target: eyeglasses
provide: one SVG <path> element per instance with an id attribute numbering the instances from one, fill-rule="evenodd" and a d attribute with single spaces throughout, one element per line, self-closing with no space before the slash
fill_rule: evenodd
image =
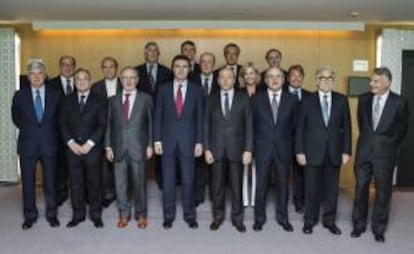
<path id="1" fill-rule="evenodd" d="M 334 80 L 334 77 L 332 76 L 327 76 L 329 77 L 323 76 L 321 76 L 317 78 L 319 81 L 330 81 L 330 82 Z"/>

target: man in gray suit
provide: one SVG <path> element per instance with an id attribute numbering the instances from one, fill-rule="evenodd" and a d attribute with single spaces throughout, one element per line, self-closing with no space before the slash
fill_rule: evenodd
<path id="1" fill-rule="evenodd" d="M 115 183 L 117 202 L 120 215 L 117 225 L 120 229 L 127 226 L 131 216 L 131 202 L 128 197 L 131 196 L 134 204 L 135 212 L 135 219 L 138 221 L 137 226 L 140 228 L 146 228 L 148 224 L 147 215 L 146 172 L 146 159 L 151 158 L 153 153 L 152 144 L 152 113 L 153 105 L 151 96 L 136 89 L 139 80 L 138 73 L 133 67 L 125 67 L 121 72 L 121 80 L 123 88 L 123 92 L 109 99 L 108 120 L 105 140 L 106 156 L 109 161 L 114 162 L 115 176 Z M 127 192 L 131 189 L 131 195 Z"/>
<path id="2" fill-rule="evenodd" d="M 245 232 L 246 228 L 243 222 L 242 187 L 243 165 L 249 165 L 252 159 L 253 137 L 253 124 L 249 97 L 244 93 L 234 88 L 235 78 L 233 71 L 229 68 L 225 68 L 219 71 L 218 82 L 220 86 L 220 91 L 215 93 L 208 98 L 204 124 L 204 135 L 205 159 L 208 164 L 212 164 L 212 178 L 213 220 L 210 229 L 216 231 L 223 222 L 225 213 L 225 199 L 226 175 L 229 175 L 230 179 L 232 206 L 232 225 L 240 232 Z"/>

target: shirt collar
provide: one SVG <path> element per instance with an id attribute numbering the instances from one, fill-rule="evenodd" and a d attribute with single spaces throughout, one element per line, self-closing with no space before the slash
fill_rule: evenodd
<path id="1" fill-rule="evenodd" d="M 233 97 L 234 93 L 234 88 L 232 88 L 226 91 L 222 90 L 220 90 L 220 93 L 222 97 L 225 96 L 225 95 L 227 92 L 228 96 Z"/>
<path id="2" fill-rule="evenodd" d="M 321 92 L 323 91 L 318 90 L 319 97 L 322 98 L 326 95 L 328 98 L 328 99 L 332 97 L 332 91 L 331 91 L 327 93 Z"/>
<path id="3" fill-rule="evenodd" d="M 83 93 L 79 92 L 80 91 L 77 92 L 78 98 L 81 98 L 79 97 L 83 95 L 87 98 L 89 96 L 90 92 L 90 90 L 87 91 Z"/>
<path id="4" fill-rule="evenodd" d="M 185 86 L 186 88 L 188 81 L 188 80 L 184 80 L 181 84 L 183 89 Z M 174 80 L 174 86 L 177 87 L 178 87 L 178 82 L 175 78 Z"/>
<path id="5" fill-rule="evenodd" d="M 381 97 L 381 101 L 384 101 L 382 102 L 386 101 L 387 97 L 388 98 L 390 92 L 389 88 L 384 94 L 380 95 L 377 95 L 373 96 L 378 98 L 380 96 Z"/>
<path id="6" fill-rule="evenodd" d="M 278 98 L 279 97 L 280 97 L 282 93 L 282 89 L 280 89 L 276 92 L 272 91 L 271 89 L 267 89 L 267 90 L 269 97 L 273 97 L 274 96 L 272 95 L 276 93 Z"/>
<path id="7" fill-rule="evenodd" d="M 133 90 L 129 92 L 128 92 L 125 90 L 123 90 L 123 95 L 128 94 L 131 96 L 131 95 L 135 95 L 137 90 L 138 89 L 135 89 Z"/>
<path id="8" fill-rule="evenodd" d="M 36 92 L 38 89 L 40 93 L 44 93 L 45 89 L 45 85 L 43 84 L 38 88 L 31 87 L 32 93 L 36 93 Z"/>

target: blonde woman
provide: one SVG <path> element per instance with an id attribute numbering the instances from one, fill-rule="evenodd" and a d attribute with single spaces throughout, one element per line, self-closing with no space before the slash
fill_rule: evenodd
<path id="1" fill-rule="evenodd" d="M 242 67 L 240 71 L 239 78 L 240 88 L 251 98 L 254 96 L 258 88 L 258 85 L 260 81 L 260 73 L 258 69 L 254 65 L 252 62 L 248 62 L 247 64 Z M 254 206 L 255 197 L 256 181 L 256 176 L 254 160 L 251 165 L 244 167 L 243 180 L 243 202 L 244 206 Z M 249 180 L 251 174 L 251 189 L 249 192 Z"/>

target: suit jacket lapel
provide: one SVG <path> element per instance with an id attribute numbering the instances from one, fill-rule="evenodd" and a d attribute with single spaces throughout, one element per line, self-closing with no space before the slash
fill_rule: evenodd
<path id="1" fill-rule="evenodd" d="M 122 92 L 122 84 L 119 78 L 117 80 L 116 94 L 121 94 Z"/>
<path id="2" fill-rule="evenodd" d="M 395 102 L 393 94 L 390 92 L 386 101 L 384 105 L 384 107 L 378 123 L 377 130 L 381 127 L 386 118 L 384 118 L 384 114 L 386 116 L 391 114 L 391 110 L 395 107 L 394 104 Z"/>
<path id="3" fill-rule="evenodd" d="M 29 87 L 26 92 L 27 92 L 27 97 L 30 98 L 30 105 L 31 115 L 34 121 L 37 122 L 38 122 L 36 114 L 36 112 L 35 108 L 33 95 L 32 90 L 29 84 Z"/>
<path id="4" fill-rule="evenodd" d="M 135 98 L 134 103 L 131 110 L 129 120 L 127 123 L 129 123 L 133 121 L 136 116 L 137 113 L 138 103 L 141 103 L 141 101 L 139 97 L 139 93 L 140 92 L 136 91 L 136 94 Z"/>
<path id="5" fill-rule="evenodd" d="M 318 110 L 318 113 L 320 120 L 325 127 L 327 127 L 329 125 L 330 119 L 329 119 L 328 123 L 328 125 L 325 125 L 325 123 L 324 119 L 322 106 L 319 95 L 318 91 L 316 91 L 315 94 L 315 103 Z M 332 113 L 332 104 L 331 106 L 331 112 L 329 112 Z M 333 100 L 331 97 L 331 105 Z M 330 117 L 328 117 L 331 118 L 331 114 L 330 115 Z"/>
<path id="6" fill-rule="evenodd" d="M 277 112 L 278 112 L 277 117 L 276 125 L 280 120 L 281 122 L 281 115 L 285 112 L 286 112 L 285 110 L 287 102 L 286 100 L 287 100 L 286 96 L 284 96 L 285 91 L 283 91 L 280 96 L 280 99 Z M 281 89 L 280 91 L 282 91 Z"/>
<path id="7" fill-rule="evenodd" d="M 372 113 L 372 107 L 373 97 L 374 97 L 372 93 L 370 93 L 368 99 L 365 103 L 365 109 L 367 113 L 367 118 L 368 124 L 371 130 L 373 130 L 373 126 Z"/>
<path id="8" fill-rule="evenodd" d="M 269 98 L 267 90 L 262 94 L 263 98 L 262 99 L 264 107 L 266 112 L 263 112 L 268 115 L 267 119 L 271 119 L 269 120 L 275 125 L 273 118 L 273 114 L 271 104 L 270 98 Z"/>

